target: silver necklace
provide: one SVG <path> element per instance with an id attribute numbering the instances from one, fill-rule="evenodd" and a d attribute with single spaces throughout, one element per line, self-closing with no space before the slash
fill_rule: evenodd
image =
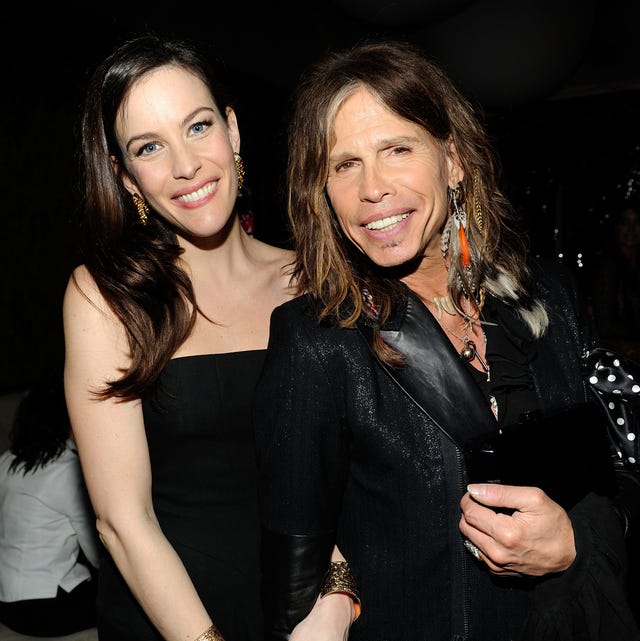
<path id="1" fill-rule="evenodd" d="M 473 321 L 469 317 L 464 326 L 464 336 L 460 336 L 451 330 L 445 329 L 450 334 L 462 342 L 463 346 L 458 353 L 464 362 L 470 363 L 476 358 L 487 376 L 487 381 L 490 381 L 490 367 L 479 354 L 475 341 L 469 337 L 468 333 L 470 328 L 473 332 Z M 433 303 L 438 321 L 442 321 L 443 313 L 453 316 L 457 316 L 458 312 L 449 293 L 444 296 L 435 296 L 428 300 Z M 486 335 L 481 326 L 480 330 L 486 343 Z"/>
<path id="2" fill-rule="evenodd" d="M 490 367 L 480 355 L 477 349 L 476 344 L 469 336 L 467 330 L 469 325 L 465 323 L 465 331 L 464 336 L 460 336 L 451 330 L 447 330 L 450 334 L 462 342 L 463 346 L 459 352 L 461 359 L 469 364 L 475 359 L 477 359 L 487 376 L 487 381 L 490 381 Z M 486 333 L 480 328 L 486 345 Z"/>

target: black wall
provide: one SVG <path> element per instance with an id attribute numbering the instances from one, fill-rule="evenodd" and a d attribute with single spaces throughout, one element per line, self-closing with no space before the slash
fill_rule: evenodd
<path id="1" fill-rule="evenodd" d="M 238 92 L 243 155 L 256 218 L 256 235 L 280 245 L 287 242 L 282 193 L 286 126 L 291 89 L 302 68 L 329 46 L 349 44 L 365 36 L 397 36 L 415 40 L 440 59 L 464 90 L 484 108 L 489 129 L 504 160 L 503 184 L 529 224 L 534 251 L 552 256 L 561 252 L 589 287 L 589 265 L 607 231 L 607 215 L 616 197 L 637 187 L 640 171 L 640 60 L 635 29 L 640 17 L 640 3 L 628 1 L 512 2 L 505 0 L 406 3 L 406 14 L 395 12 L 395 21 L 383 12 L 390 3 L 337 1 L 312 3 L 281 2 L 250 8 L 245 5 L 184 10 L 181 17 L 159 15 L 157 10 L 94 8 L 78 14 L 63 10 L 5 20 L 2 114 L 0 135 L 4 241 L 0 259 L 0 393 L 27 388 L 63 351 L 61 302 L 68 275 L 78 261 L 75 237 L 79 198 L 77 166 L 77 127 L 84 86 L 89 72 L 120 38 L 144 28 L 214 42 L 227 63 Z M 584 267 L 578 268 L 576 256 L 582 251 Z M 538 22 L 525 13 L 535 10 Z M 514 4 L 523 14 L 514 14 Z"/>

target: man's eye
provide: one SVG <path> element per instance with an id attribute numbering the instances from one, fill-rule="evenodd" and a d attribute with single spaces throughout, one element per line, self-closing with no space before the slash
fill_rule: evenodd
<path id="1" fill-rule="evenodd" d="M 352 161 L 346 161 L 342 163 L 340 163 L 337 167 L 336 165 L 335 171 L 338 172 L 348 169 L 354 166 L 355 163 Z"/>

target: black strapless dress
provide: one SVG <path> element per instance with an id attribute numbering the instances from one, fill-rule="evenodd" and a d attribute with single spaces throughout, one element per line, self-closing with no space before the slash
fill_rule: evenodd
<path id="1" fill-rule="evenodd" d="M 143 400 L 143 410 L 152 470 L 154 508 L 164 533 L 181 558 L 212 619 L 227 641 L 262 641 L 259 551 L 260 523 L 257 496 L 257 471 L 251 413 L 255 385 L 266 354 L 265 350 L 182 357 L 171 360 L 153 389 Z M 101 563 L 98 602 L 98 629 L 100 641 L 157 641 L 162 639 L 132 595 L 106 552 Z"/>

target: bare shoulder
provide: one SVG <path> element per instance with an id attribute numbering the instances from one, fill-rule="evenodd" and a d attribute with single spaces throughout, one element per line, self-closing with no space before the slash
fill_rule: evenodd
<path id="1" fill-rule="evenodd" d="M 294 251 L 289 249 L 279 247 L 254 238 L 256 254 L 262 260 L 269 263 L 279 263 L 284 267 L 292 264 L 295 258 Z"/>
<path id="2" fill-rule="evenodd" d="M 67 283 L 64 297 L 65 307 L 70 305 L 74 306 L 82 301 L 98 305 L 104 301 L 92 276 L 85 265 L 79 265 L 72 272 Z"/>
<path id="3" fill-rule="evenodd" d="M 258 262 L 261 263 L 260 268 L 269 270 L 273 278 L 280 278 L 284 281 L 290 281 L 293 271 L 295 258 L 295 254 L 293 250 L 279 247 L 269 244 L 255 238 L 255 255 Z"/>
<path id="4" fill-rule="evenodd" d="M 63 314 L 66 320 L 83 318 L 87 320 L 93 318 L 107 319 L 111 322 L 115 321 L 115 316 L 100 291 L 93 277 L 85 265 L 80 265 L 73 270 L 68 280 L 63 301 Z"/>
<path id="5" fill-rule="evenodd" d="M 81 265 L 73 271 L 68 281 L 63 302 L 63 322 L 67 360 L 69 364 L 68 370 L 83 368 L 87 379 L 92 378 L 97 385 L 101 386 L 105 380 L 111 380 L 119 372 L 118 368 L 126 367 L 129 361 L 127 335 L 124 327 L 100 292 L 94 279 L 86 267 Z M 90 369 L 92 374 L 86 374 Z"/>

